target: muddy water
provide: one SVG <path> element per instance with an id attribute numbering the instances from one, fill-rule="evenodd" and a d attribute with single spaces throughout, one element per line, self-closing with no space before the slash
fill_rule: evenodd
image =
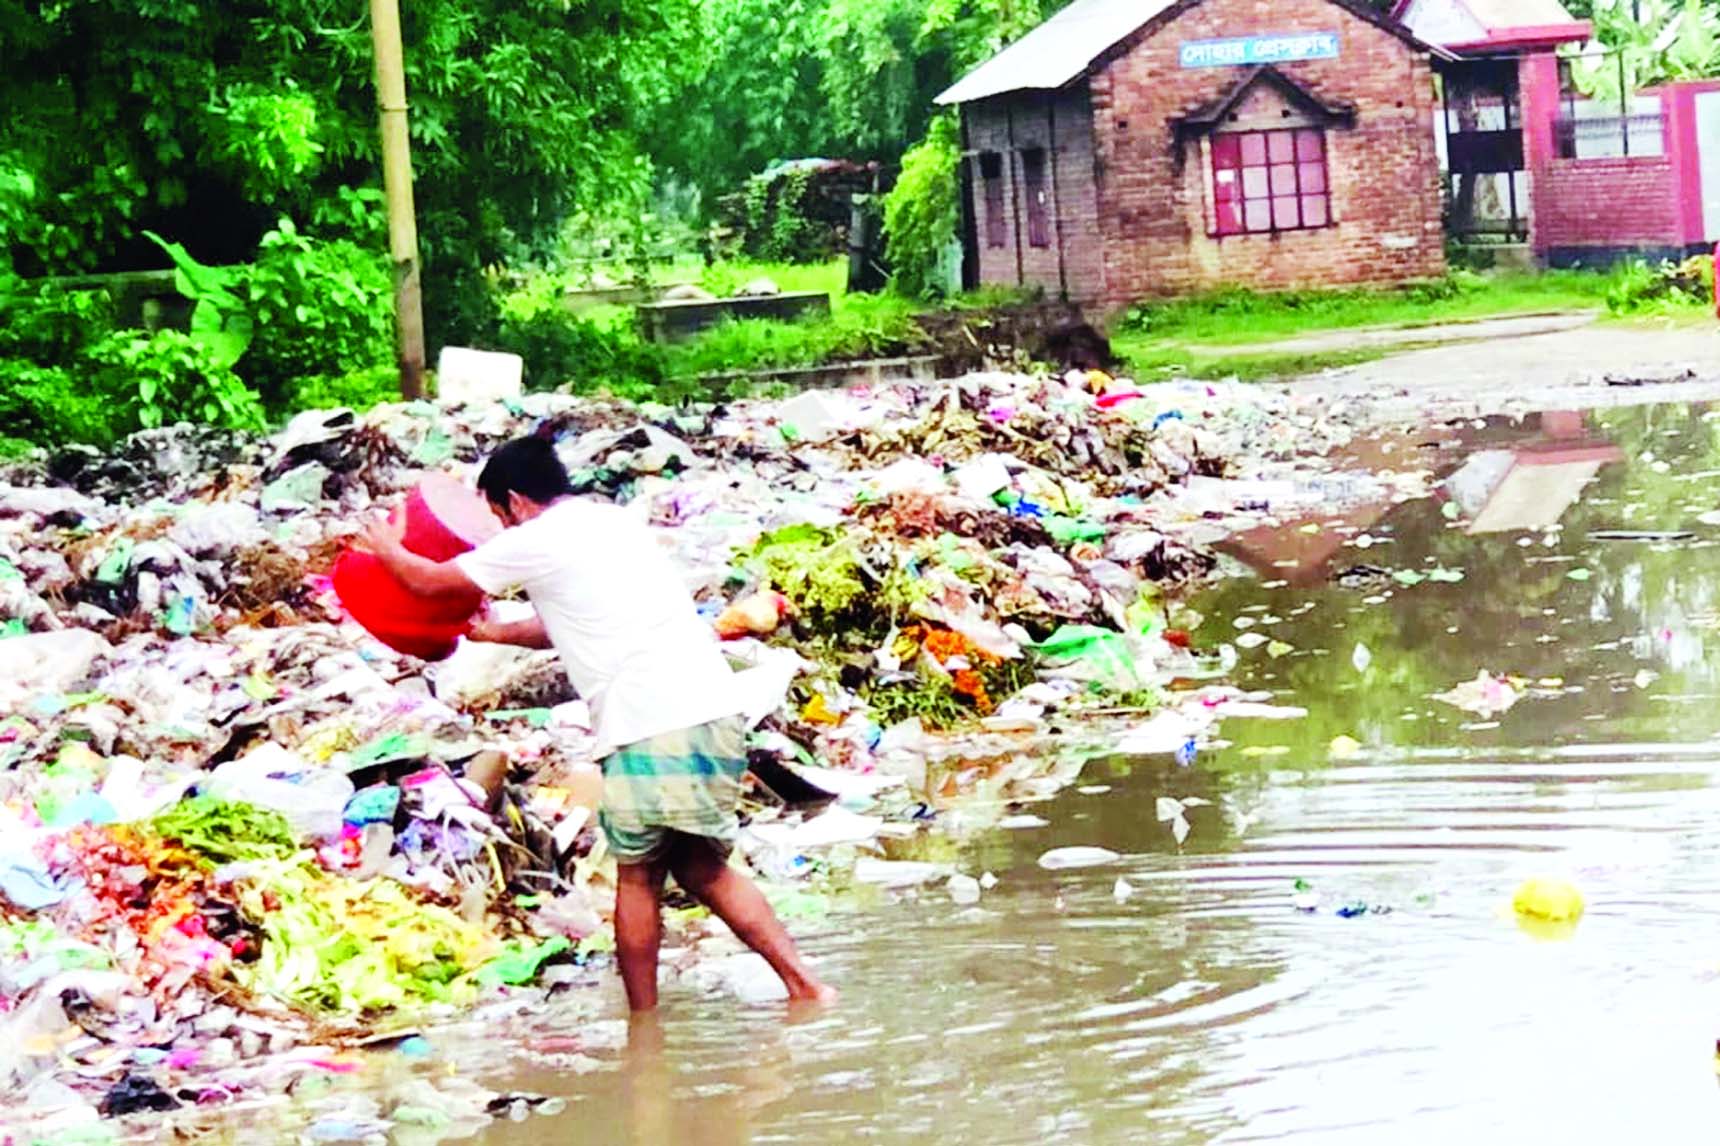
<path id="1" fill-rule="evenodd" d="M 483 1142 L 808 1142 L 1331 1143 L 1701 1141 L 1720 1115 L 1713 1051 L 1720 1028 L 1720 935 L 1712 924 L 1720 886 L 1720 530 L 1696 519 L 1720 506 L 1720 427 L 1702 408 L 1676 407 L 1416 431 L 1382 448 L 1460 476 L 1455 523 L 1439 499 L 1347 509 L 1340 518 L 1287 523 L 1237 540 L 1238 574 L 1201 599 L 1207 641 L 1255 631 L 1292 647 L 1243 651 L 1242 681 L 1311 711 L 1302 722 L 1227 725 L 1229 741 L 1185 768 L 1159 760 L 1096 761 L 1066 797 L 1035 809 L 1050 826 L 967 840 L 961 860 L 1002 880 L 979 909 L 962 911 L 940 896 L 867 906 L 804 929 L 811 954 L 847 995 L 837 1013 L 801 1024 L 685 988 L 669 993 L 662 1052 L 623 1049 L 618 1024 L 567 1020 L 564 1031 L 494 1046 L 495 1080 L 568 1098 L 561 1117 L 492 1127 Z M 1553 942 L 1522 933 L 1504 908 L 1523 877 L 1566 874 L 1586 892 L 1590 910 L 1573 937 Z M 1428 699 L 1484 669 L 1526 677 L 1537 689 L 1509 712 L 1488 719 Z M 1117 867 L 1052 875 L 1034 864 L 1046 849 L 1082 843 L 1126 853 Z M 1153 812 L 1159 796 L 1207 798 L 1182 849 Z M 1594 540 L 1595 532 L 1692 529 L 1694 540 Z M 1312 914 L 1292 904 L 1298 879 L 1320 900 Z M 1339 736 L 1363 745 L 1352 757 L 1333 759 Z M 1464 579 L 1405 584 L 1438 568 Z"/>

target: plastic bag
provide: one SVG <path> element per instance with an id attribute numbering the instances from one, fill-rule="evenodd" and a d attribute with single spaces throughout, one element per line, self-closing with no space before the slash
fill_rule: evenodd
<path id="1" fill-rule="evenodd" d="M 1153 662 L 1144 642 L 1119 633 L 1091 626 L 1065 625 L 1035 648 L 1050 669 L 1047 675 L 1102 685 L 1114 691 L 1134 691 L 1150 687 Z"/>
<path id="2" fill-rule="evenodd" d="M 112 646 L 98 634 L 82 628 L 9 638 L 0 654 L 0 694 L 10 686 L 26 692 L 41 693 L 63 692 L 86 676 L 98 658 L 112 652 Z"/>
<path id="3" fill-rule="evenodd" d="M 279 813 L 287 820 L 298 840 L 330 840 L 341 835 L 344 811 L 356 792 L 349 777 L 330 769 L 313 767 L 279 746 L 266 745 L 240 759 L 223 764 L 212 773 L 207 793 L 222 801 L 247 804 Z"/>
<path id="4" fill-rule="evenodd" d="M 257 509 L 234 501 L 190 508 L 171 529 L 168 536 L 173 543 L 195 556 L 224 556 L 240 548 L 258 544 L 267 538 Z"/>

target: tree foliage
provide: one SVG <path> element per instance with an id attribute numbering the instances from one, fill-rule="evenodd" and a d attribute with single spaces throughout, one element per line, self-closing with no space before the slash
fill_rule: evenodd
<path id="1" fill-rule="evenodd" d="M 240 261 L 283 213 L 322 235 L 377 242 L 378 151 L 370 31 L 365 7 L 324 0 L 240 0 L 216 5 L 185 0 L 0 0 L 0 104 L 0 242 L 24 272 L 58 273 L 161 265 L 159 253 L 140 237 L 147 228 L 183 243 L 204 262 Z M 691 0 L 416 0 L 403 6 L 417 199 L 432 304 L 489 263 L 552 243 L 560 222 L 575 205 L 594 207 L 650 177 L 637 145 L 639 113 L 677 85 L 690 34 Z M 28 211 L 8 210 L 22 188 L 30 193 Z M 432 313 L 446 328 L 454 317 L 445 305 Z"/>
<path id="2" fill-rule="evenodd" d="M 1661 82 L 1710 78 L 1720 75 L 1720 6 L 1700 0 L 1595 0 L 1590 13 L 1595 26 L 1595 44 L 1573 60 L 1573 78 L 1584 93 L 1619 104 L 1625 95 Z"/>
<path id="3" fill-rule="evenodd" d="M 936 273 L 946 248 L 956 236 L 959 214 L 960 133 L 953 114 L 935 120 L 925 140 L 904 156 L 901 178 L 884 202 L 884 218 L 888 260 L 893 272 L 895 289 L 912 297 L 927 297 L 939 291 Z"/>
<path id="4" fill-rule="evenodd" d="M 1068 0 L 697 0 L 698 39 L 706 46 L 688 89 L 672 92 L 649 135 L 651 153 L 668 170 L 700 187 L 707 199 L 739 188 L 749 176 L 778 161 L 815 156 L 896 162 L 925 134 L 935 112 L 934 97 L 970 69 L 1062 7 Z"/>

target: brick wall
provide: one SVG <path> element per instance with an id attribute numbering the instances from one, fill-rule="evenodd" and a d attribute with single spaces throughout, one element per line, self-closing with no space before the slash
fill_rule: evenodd
<path id="1" fill-rule="evenodd" d="M 1124 43 L 1090 77 L 1098 178 L 1098 213 L 1103 240 L 1106 301 L 1120 306 L 1136 298 L 1238 284 L 1267 289 L 1320 285 L 1381 284 L 1436 277 L 1445 270 L 1437 154 L 1432 129 L 1435 104 L 1430 64 L 1407 43 L 1326 0 L 1202 0 L 1153 33 Z M 1332 127 L 1327 141 L 1335 225 L 1320 230 L 1217 238 L 1208 235 L 1207 173 L 1199 141 L 1177 142 L 1173 120 L 1226 94 L 1244 74 L 1235 68 L 1182 69 L 1177 55 L 1183 41 L 1328 30 L 1340 34 L 1340 58 L 1282 65 L 1280 69 L 1330 104 L 1350 104 L 1358 109 L 1353 128 Z"/>
<path id="2" fill-rule="evenodd" d="M 1544 170 L 1535 189 L 1535 247 L 1542 252 L 1588 247 L 1610 249 L 1635 247 L 1682 247 L 1679 187 L 1672 160 L 1663 156 L 1622 159 L 1552 160 Z"/>
<path id="3" fill-rule="evenodd" d="M 1098 207 L 1093 150 L 1092 117 L 1085 84 L 1058 93 L 1028 92 L 971 105 L 964 109 L 972 168 L 973 204 L 979 240 L 980 279 L 987 284 L 1043 286 L 1049 294 L 1084 302 L 1096 301 L 1104 295 L 1102 238 L 1096 224 Z M 1046 152 L 1046 184 L 1049 245 L 1037 248 L 1031 244 L 1022 152 L 1037 148 Z M 987 152 L 1001 157 L 1007 218 L 1005 246 L 993 249 L 988 242 L 986 194 L 978 156 Z"/>

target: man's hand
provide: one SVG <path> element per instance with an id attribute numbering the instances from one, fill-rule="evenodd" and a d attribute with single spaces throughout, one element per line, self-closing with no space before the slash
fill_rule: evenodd
<path id="1" fill-rule="evenodd" d="M 421 596 L 437 596 L 456 593 L 481 593 L 479 588 L 453 561 L 437 563 L 411 552 L 404 545 L 405 521 L 373 520 L 357 537 L 356 547 L 375 556 L 388 571 L 407 588 Z"/>
<path id="2" fill-rule="evenodd" d="M 397 522 L 385 516 L 372 521 L 359 536 L 358 547 L 379 557 L 388 557 L 404 548 L 405 522 L 403 517 Z"/>
<path id="3" fill-rule="evenodd" d="M 502 622 L 495 619 L 487 610 L 473 625 L 467 635 L 469 640 L 480 643 L 507 645 L 538 650 L 546 650 L 553 647 L 541 619 L 535 615 L 527 619 L 513 622 Z"/>
<path id="4" fill-rule="evenodd" d="M 468 639 L 474 642 L 496 644 L 507 644 L 507 625 L 496 620 L 486 611 L 472 625 L 467 635 Z"/>

